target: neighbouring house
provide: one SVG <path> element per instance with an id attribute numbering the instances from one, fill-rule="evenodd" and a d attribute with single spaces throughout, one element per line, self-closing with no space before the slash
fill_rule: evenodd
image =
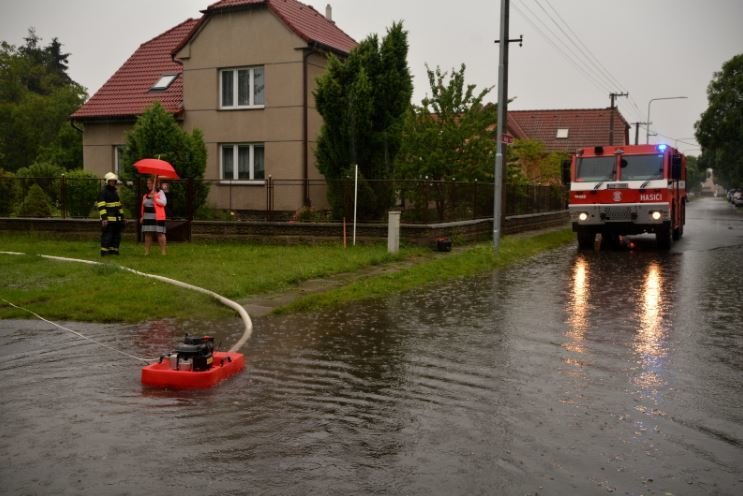
<path id="1" fill-rule="evenodd" d="M 275 210 L 291 211 L 310 204 L 326 204 L 325 191 L 308 187 L 309 180 L 323 179 L 315 165 L 314 148 L 323 121 L 316 110 L 313 94 L 317 78 L 323 74 L 330 54 L 346 55 L 358 44 L 333 22 L 329 5 L 324 16 L 311 7 L 295 0 L 220 0 L 203 10 L 201 19 L 189 19 L 141 45 L 119 69 L 71 118 L 82 125 L 84 168 L 100 176 L 111 170 L 117 171 L 126 133 L 145 110 L 156 100 L 175 117 L 186 131 L 202 129 L 207 150 L 206 180 L 213 181 L 208 202 L 217 208 L 248 210 L 265 208 L 265 184 L 269 177 L 293 181 L 296 187 L 283 189 L 273 200 Z"/>
<path id="2" fill-rule="evenodd" d="M 629 125 L 617 108 L 599 108 L 597 109 L 564 109 L 542 110 L 508 110 L 508 128 L 513 137 L 518 139 L 529 138 L 543 141 L 546 152 L 562 152 L 573 153 L 579 148 L 600 145 L 629 145 Z"/>

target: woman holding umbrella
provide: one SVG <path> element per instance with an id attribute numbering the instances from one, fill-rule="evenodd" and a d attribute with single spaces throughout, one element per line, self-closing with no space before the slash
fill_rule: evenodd
<path id="1" fill-rule="evenodd" d="M 165 193 L 159 188 L 156 175 L 147 179 L 147 192 L 142 199 L 140 217 L 140 221 L 144 238 L 145 255 L 149 255 L 154 236 L 156 235 L 162 255 L 166 255 L 166 218 L 165 207 L 167 204 L 167 199 Z"/>
<path id="2" fill-rule="evenodd" d="M 147 179 L 147 192 L 142 199 L 140 221 L 144 238 L 145 255 L 149 255 L 153 238 L 156 234 L 162 255 L 166 255 L 166 212 L 167 198 L 164 192 L 158 186 L 157 176 L 175 179 L 179 179 L 178 174 L 170 163 L 159 158 L 143 158 L 132 165 L 140 173 L 154 175 Z"/>

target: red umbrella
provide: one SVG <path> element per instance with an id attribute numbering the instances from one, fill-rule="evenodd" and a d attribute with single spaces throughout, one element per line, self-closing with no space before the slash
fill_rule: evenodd
<path id="1" fill-rule="evenodd" d="M 161 159 L 149 158 L 145 158 L 134 163 L 133 166 L 139 173 L 156 175 L 165 178 L 176 179 L 180 179 L 177 173 L 171 164 Z"/>

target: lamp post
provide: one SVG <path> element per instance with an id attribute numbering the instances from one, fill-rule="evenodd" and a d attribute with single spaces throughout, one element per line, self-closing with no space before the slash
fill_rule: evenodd
<path id="1" fill-rule="evenodd" d="M 672 97 L 665 97 L 653 98 L 649 100 L 648 104 L 648 108 L 646 124 L 646 144 L 649 144 L 650 126 L 651 125 L 650 116 L 651 103 L 654 101 L 661 100 L 684 99 L 689 98 L 686 96 L 676 96 Z"/>

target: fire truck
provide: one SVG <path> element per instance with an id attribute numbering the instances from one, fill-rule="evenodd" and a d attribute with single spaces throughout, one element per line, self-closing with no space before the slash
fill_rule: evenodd
<path id="1" fill-rule="evenodd" d="M 665 144 L 651 145 L 599 146 L 578 149 L 571 159 L 563 163 L 563 182 L 569 186 L 569 212 L 573 230 L 576 234 L 579 248 L 593 247 L 597 234 L 601 234 L 602 243 L 616 244 L 626 235 L 654 232 L 658 248 L 669 249 L 673 241 L 681 238 L 684 229 L 686 200 L 686 157 L 677 150 Z"/>

